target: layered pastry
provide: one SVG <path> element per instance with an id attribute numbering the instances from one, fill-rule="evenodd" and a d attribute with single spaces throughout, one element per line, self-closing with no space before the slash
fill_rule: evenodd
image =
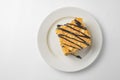
<path id="1" fill-rule="evenodd" d="M 90 46 L 92 41 L 91 40 L 91 35 L 89 31 L 85 26 L 84 22 L 83 22 L 82 18 L 76 18 L 69 23 L 67 23 L 63 25 L 57 25 L 56 34 L 58 35 L 60 43 L 60 45 L 62 48 L 63 53 L 66 55 L 73 55 L 79 58 L 81 58 L 81 56 L 79 56 L 78 57 L 77 52 Z"/>

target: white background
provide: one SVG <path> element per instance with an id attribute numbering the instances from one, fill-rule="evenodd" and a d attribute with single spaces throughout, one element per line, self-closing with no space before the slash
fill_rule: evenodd
<path id="1" fill-rule="evenodd" d="M 0 0 L 0 80 L 120 80 L 120 45 L 120 0 Z M 81 71 L 74 73 L 67 73 L 58 71 L 53 69 L 47 65 L 40 55 L 40 53 L 37 46 L 37 34 L 40 27 L 40 25 L 47 15 L 56 9 L 61 8 L 66 6 L 72 6 L 79 7 L 91 13 L 97 20 L 101 26 L 103 32 L 104 38 L 104 44 L 101 52 L 99 56 L 95 62 L 92 65 L 85 69 Z"/>

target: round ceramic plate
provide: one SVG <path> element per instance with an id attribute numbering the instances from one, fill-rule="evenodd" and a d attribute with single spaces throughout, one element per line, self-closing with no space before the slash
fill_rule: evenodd
<path id="1" fill-rule="evenodd" d="M 91 64 L 91 63 L 95 61 L 95 60 L 99 54 L 102 46 L 102 41 L 103 41 L 102 37 L 102 33 L 99 25 L 95 19 L 87 12 L 79 8 L 69 7 L 65 7 L 67 8 L 63 8 L 56 10 L 46 17 L 46 18 L 41 25 L 38 34 L 38 45 L 40 52 L 40 53 L 46 62 L 52 67 L 61 71 L 70 72 L 72 72 L 80 70 L 85 68 Z M 73 56 L 66 56 L 64 55 L 60 46 L 59 39 L 57 35 L 56 36 L 56 31 L 55 31 L 57 27 L 56 25 L 59 24 L 64 24 L 69 22 L 75 18 L 75 17 L 79 17 L 83 18 L 83 20 L 86 25 L 86 26 L 90 32 L 92 36 L 92 45 L 89 47 L 81 51 L 80 51 L 79 55 L 80 55 L 84 58 L 80 59 L 79 59 Z"/>

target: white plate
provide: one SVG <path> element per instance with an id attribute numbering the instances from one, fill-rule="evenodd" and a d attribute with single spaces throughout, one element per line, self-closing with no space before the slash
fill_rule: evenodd
<path id="1" fill-rule="evenodd" d="M 45 61 L 51 66 L 56 69 L 61 70 L 59 71 L 72 72 L 77 71 L 85 68 L 91 64 L 97 57 L 100 52 L 102 45 L 102 41 L 103 41 L 102 37 L 102 33 L 99 25 L 95 19 L 87 12 L 79 8 L 69 7 L 65 7 L 67 8 L 62 8 L 57 10 L 53 12 L 49 15 L 47 17 L 43 22 L 40 27 L 40 29 L 38 35 L 38 46 L 41 54 Z M 83 54 L 81 55 L 84 56 L 82 59 L 78 59 L 72 56 L 65 56 L 63 53 L 59 44 L 59 40 L 55 32 L 56 26 L 58 24 L 66 24 L 64 23 L 69 22 L 75 17 L 79 17 L 83 18 L 84 21 L 87 27 L 90 31 L 92 36 L 92 46 L 89 48 L 84 50 L 79 54 Z M 87 55 L 82 55 L 85 54 Z"/>

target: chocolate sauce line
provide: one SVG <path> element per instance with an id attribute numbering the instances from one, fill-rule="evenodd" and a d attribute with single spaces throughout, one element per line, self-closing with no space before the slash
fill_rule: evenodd
<path id="1" fill-rule="evenodd" d="M 82 49 L 82 48 L 84 48 L 79 45 L 71 41 L 70 40 L 63 37 L 59 35 L 58 34 L 59 37 L 68 41 L 74 44 Z"/>
<path id="2" fill-rule="evenodd" d="M 78 28 L 86 30 L 88 29 L 85 27 L 79 27 L 78 25 L 70 23 L 67 23 L 67 24 L 78 27 Z"/>
<path id="3" fill-rule="evenodd" d="M 77 26 L 81 28 L 86 30 L 86 27 L 81 26 L 81 23 L 79 21 L 75 19 L 76 20 L 74 20 Z"/>
<path id="4" fill-rule="evenodd" d="M 83 43 L 89 46 L 89 45 L 86 41 L 79 37 L 79 35 L 77 35 L 69 31 L 62 28 L 56 28 L 63 31 L 64 31 L 73 35 L 83 41 Z"/>
<path id="5" fill-rule="evenodd" d="M 76 57 L 77 58 L 82 59 L 82 57 L 78 55 L 70 54 Z"/>
<path id="6" fill-rule="evenodd" d="M 73 48 L 76 49 L 80 50 L 80 49 L 70 45 L 64 43 L 62 44 Z"/>

